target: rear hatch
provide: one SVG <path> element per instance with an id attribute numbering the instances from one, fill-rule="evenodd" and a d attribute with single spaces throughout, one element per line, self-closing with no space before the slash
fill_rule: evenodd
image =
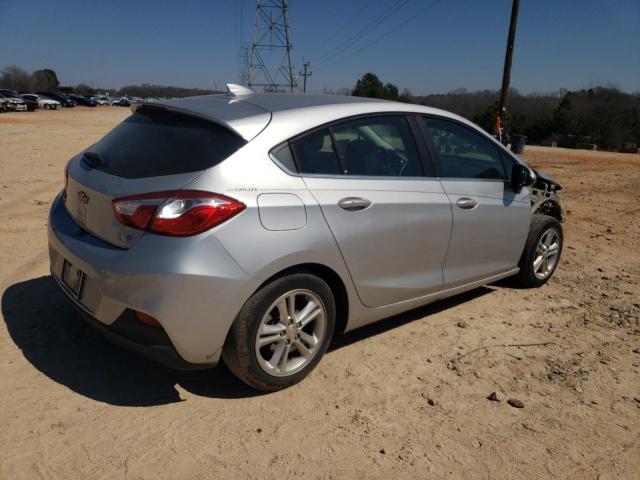
<path id="1" fill-rule="evenodd" d="M 246 144 L 246 140 L 224 125 L 200 118 L 155 107 L 139 108 L 133 114 L 86 151 L 73 158 L 68 166 L 65 205 L 68 212 L 86 231 L 111 244 L 124 248 L 130 248 L 145 232 L 122 224 L 118 220 L 113 210 L 112 201 L 117 198 L 154 192 L 171 192 L 179 190 L 205 170 L 218 164 Z"/>

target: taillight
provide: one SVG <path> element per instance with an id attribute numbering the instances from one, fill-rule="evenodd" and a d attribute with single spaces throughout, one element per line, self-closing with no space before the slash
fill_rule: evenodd
<path id="1" fill-rule="evenodd" d="M 138 229 L 151 231 L 160 234 L 172 236 L 189 236 L 201 233 L 222 223 L 244 210 L 246 206 L 237 200 L 218 194 L 208 192 L 191 190 L 173 192 L 158 192 L 115 199 L 112 203 L 114 211 L 119 221 L 124 224 Z"/>
<path id="2" fill-rule="evenodd" d="M 147 325 L 157 328 L 162 328 L 161 324 L 152 316 L 139 311 L 135 311 L 135 313 L 139 321 Z"/>

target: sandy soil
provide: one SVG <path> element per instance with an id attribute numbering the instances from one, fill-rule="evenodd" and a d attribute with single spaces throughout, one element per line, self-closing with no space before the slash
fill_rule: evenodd
<path id="1" fill-rule="evenodd" d="M 108 343 L 78 319 L 49 276 L 45 225 L 50 202 L 62 186 L 63 166 L 70 156 L 99 138 L 129 112 L 119 107 L 77 108 L 68 111 L 0 114 L 0 284 L 3 320 L 0 324 L 0 479 L 106 478 L 276 478 L 304 476 L 308 478 L 385 478 L 640 479 L 640 188 L 640 156 L 528 147 L 525 159 L 552 174 L 564 185 L 563 200 L 568 212 L 565 253 L 555 277 L 541 290 L 520 290 L 501 283 L 385 321 L 337 339 L 318 369 L 302 384 L 276 394 L 258 395 L 234 379 L 224 368 L 203 372 L 179 373 L 151 364 Z M 485 398 L 496 389 L 525 403 L 521 409 Z M 484 345 L 553 342 L 542 346 L 476 349 Z"/>

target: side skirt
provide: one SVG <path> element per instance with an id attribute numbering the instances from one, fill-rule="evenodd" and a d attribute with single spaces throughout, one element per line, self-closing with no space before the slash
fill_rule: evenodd
<path id="1" fill-rule="evenodd" d="M 360 311 L 356 318 L 350 318 L 345 332 L 349 331 L 404 312 L 471 290 L 493 283 L 505 278 L 515 275 L 519 272 L 519 268 L 517 267 L 507 271 L 469 283 L 446 289 L 418 298 L 376 308 L 367 308 Z"/>

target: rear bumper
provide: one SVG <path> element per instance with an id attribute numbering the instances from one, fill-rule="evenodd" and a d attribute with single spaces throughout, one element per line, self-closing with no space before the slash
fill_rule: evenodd
<path id="1" fill-rule="evenodd" d="M 196 370 L 214 367 L 217 362 L 207 363 L 191 363 L 184 360 L 178 353 L 167 335 L 162 330 L 140 323 L 131 310 L 126 310 L 112 325 L 105 325 L 95 318 L 74 299 L 72 295 L 56 276 L 52 274 L 60 288 L 66 295 L 68 299 L 85 322 L 113 343 L 148 359 L 177 370 Z"/>
<path id="2" fill-rule="evenodd" d="M 128 250 L 112 246 L 81 229 L 67 213 L 59 196 L 52 205 L 48 226 L 50 265 L 52 275 L 76 308 L 106 335 L 126 347 L 155 358 L 169 358 L 169 362 L 159 359 L 163 363 L 177 364 L 171 358 L 176 356 L 187 364 L 199 364 L 190 368 L 205 367 L 217 364 L 228 331 L 237 313 L 251 293 L 246 275 L 212 235 L 203 234 L 195 237 L 177 238 L 148 234 L 144 235 Z M 143 312 L 157 319 L 166 333 L 168 344 L 147 344 L 136 337 L 121 335 L 119 322 L 127 312 L 133 310 Z M 76 296 L 60 280 L 65 259 L 84 273 L 81 295 Z M 179 368 L 186 366 L 178 361 Z"/>

